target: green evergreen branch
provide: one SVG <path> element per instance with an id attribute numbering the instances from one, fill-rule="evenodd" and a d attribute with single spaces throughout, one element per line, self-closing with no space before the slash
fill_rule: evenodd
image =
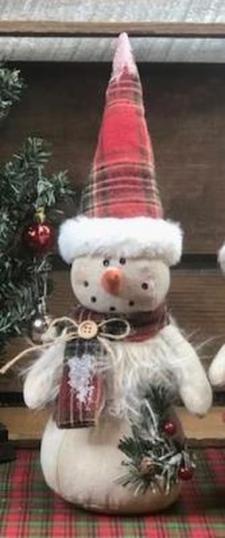
<path id="1" fill-rule="evenodd" d="M 135 494 L 144 493 L 149 487 L 154 491 L 159 489 L 169 493 L 172 486 L 178 482 L 178 472 L 182 465 L 192 468 L 194 467 L 189 454 L 184 443 L 176 436 L 172 437 L 168 437 L 163 430 L 163 426 L 168 419 L 171 402 L 171 395 L 161 388 L 150 387 L 148 393 L 143 401 L 140 412 L 140 416 L 137 422 L 131 422 L 131 435 L 125 436 L 120 440 L 118 448 L 123 452 L 127 459 L 123 461 L 123 466 L 126 467 L 126 472 L 123 476 L 119 478 L 119 483 L 124 486 L 133 487 Z M 144 463 L 147 467 L 143 470 Z"/>
<path id="2" fill-rule="evenodd" d="M 13 104 L 19 101 L 22 91 L 24 87 L 24 83 L 19 71 L 15 69 L 12 70 L 0 65 L 0 120 L 6 117 Z"/>
<path id="3" fill-rule="evenodd" d="M 25 327 L 27 328 L 27 324 L 35 313 L 41 296 L 43 295 L 45 280 L 51 268 L 47 258 L 39 261 L 32 259 L 28 261 L 18 260 L 14 259 L 13 263 L 9 263 L 3 267 L 5 280 L 1 278 L 0 289 L 1 289 L 0 296 L 1 309 L 0 310 L 0 342 L 4 342 L 5 338 L 10 336 L 22 334 Z"/>
<path id="4" fill-rule="evenodd" d="M 25 142 L 21 150 L 16 154 L 0 170 L 0 209 L 2 217 L 0 223 L 0 349 L 8 338 L 17 334 L 22 334 L 27 328 L 31 318 L 37 309 L 44 292 L 51 268 L 50 259 L 43 255 L 36 257 L 34 253 L 24 246 L 23 236 L 27 226 L 34 221 L 36 211 L 41 207 L 48 220 L 48 211 L 55 208 L 60 201 L 73 197 L 75 192 L 71 190 L 66 172 L 62 172 L 48 176 L 44 170 L 51 155 L 49 147 L 41 138 L 33 138 L 29 137 Z"/>

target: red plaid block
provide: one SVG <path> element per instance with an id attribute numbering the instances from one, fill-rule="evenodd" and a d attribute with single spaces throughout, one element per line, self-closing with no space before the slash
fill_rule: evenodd
<path id="1" fill-rule="evenodd" d="M 95 425 L 95 424 L 99 408 L 100 409 L 103 396 L 103 381 L 100 375 L 93 375 L 90 381 L 90 385 L 89 390 L 84 400 L 81 401 L 76 390 L 71 387 L 69 380 L 69 367 L 65 363 L 62 377 L 58 399 L 56 406 L 55 419 L 58 427 L 66 429 L 71 428 L 89 427 Z"/>
<path id="2" fill-rule="evenodd" d="M 105 382 L 103 374 L 96 371 L 96 373 L 91 369 L 85 392 L 81 398 L 78 390 L 71 385 L 70 366 L 70 360 L 75 361 L 74 375 L 76 379 L 78 366 L 88 364 L 89 357 L 93 357 L 94 363 L 97 363 L 99 358 L 104 355 L 105 351 L 97 339 L 83 340 L 79 337 L 67 343 L 65 350 L 64 364 L 58 399 L 56 403 L 55 416 L 56 423 L 59 428 L 77 428 L 94 426 L 99 415 L 103 407 L 105 395 Z M 125 341 L 140 342 L 153 337 L 163 327 L 168 324 L 169 320 L 166 305 L 162 304 L 159 308 L 152 312 L 139 313 L 129 321 L 130 327 L 130 333 L 125 337 Z M 82 322 L 91 320 L 98 324 L 103 322 L 107 323 L 106 329 L 111 335 L 113 341 L 113 335 L 117 336 L 124 332 L 123 316 L 115 316 L 114 321 L 110 323 L 111 315 L 98 313 L 79 306 L 74 309 L 73 314 L 74 319 L 78 325 Z M 101 336 L 104 337 L 104 330 Z"/>
<path id="3" fill-rule="evenodd" d="M 130 73 L 126 66 L 119 78 L 110 81 L 106 94 L 106 104 L 92 170 L 88 182 L 83 191 L 81 203 L 81 213 L 91 217 L 108 217 L 127 218 L 135 216 L 149 216 L 153 218 L 163 218 L 163 211 L 155 178 L 153 150 L 145 119 L 143 101 L 142 88 L 138 74 Z"/>

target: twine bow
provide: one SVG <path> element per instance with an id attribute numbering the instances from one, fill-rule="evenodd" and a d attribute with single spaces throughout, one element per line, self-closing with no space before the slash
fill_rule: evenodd
<path id="1" fill-rule="evenodd" d="M 122 340 L 128 336 L 131 330 L 131 326 L 127 320 L 118 318 L 110 318 L 99 323 L 88 319 L 78 324 L 74 319 L 64 316 L 59 318 L 55 318 L 50 324 L 47 330 L 44 334 L 45 343 L 38 345 L 34 345 L 22 351 L 0 369 L 0 374 L 4 374 L 21 359 L 26 355 L 33 351 L 40 350 L 50 347 L 54 342 L 54 345 L 60 343 L 66 343 L 72 340 L 80 338 L 87 339 L 91 339 L 89 337 L 82 336 L 81 326 L 89 322 L 96 328 L 96 333 L 94 336 L 103 346 L 110 355 L 114 354 L 110 346 L 107 342 L 107 340 Z M 124 324 L 124 332 L 120 334 L 117 334 L 106 332 L 107 325 L 113 323 Z M 67 324 L 58 336 L 52 338 L 53 329 L 63 323 Z"/>

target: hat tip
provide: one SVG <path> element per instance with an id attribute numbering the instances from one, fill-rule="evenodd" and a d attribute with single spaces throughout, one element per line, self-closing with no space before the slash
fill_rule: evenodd
<path id="1" fill-rule="evenodd" d="M 125 67 L 129 73 L 133 74 L 137 74 L 137 67 L 133 57 L 132 50 L 128 35 L 125 31 L 118 36 L 116 49 L 113 62 L 113 66 L 112 77 L 118 78 L 122 73 Z"/>

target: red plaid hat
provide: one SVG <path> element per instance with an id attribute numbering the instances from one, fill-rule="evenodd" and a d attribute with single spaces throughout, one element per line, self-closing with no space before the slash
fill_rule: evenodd
<path id="1" fill-rule="evenodd" d="M 88 181 L 84 187 L 81 200 L 80 215 L 74 219 L 67 220 L 61 227 L 59 238 L 59 248 L 62 256 L 69 264 L 76 256 L 100 254 L 116 257 L 121 256 L 142 256 L 163 258 L 169 266 L 177 263 L 181 255 L 182 245 L 182 233 L 179 225 L 165 220 L 155 177 L 154 159 L 151 142 L 146 123 L 141 83 L 135 62 L 133 58 L 127 34 L 123 33 L 119 37 L 113 64 L 112 75 L 106 93 L 106 103 L 93 165 Z"/>

